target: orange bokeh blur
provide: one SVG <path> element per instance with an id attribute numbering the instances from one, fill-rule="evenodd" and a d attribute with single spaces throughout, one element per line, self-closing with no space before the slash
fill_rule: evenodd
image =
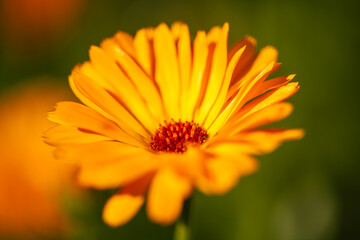
<path id="1" fill-rule="evenodd" d="M 64 233 L 68 226 L 61 204 L 61 197 L 71 186 L 71 178 L 74 172 L 74 168 L 53 159 L 51 147 L 42 142 L 42 133 L 52 125 L 46 118 L 46 114 L 55 102 L 64 99 L 64 91 L 52 85 L 37 83 L 29 86 L 21 86 L 6 94 L 0 101 L 0 130 L 1 134 L 0 143 L 0 236 L 22 237 L 58 235 Z"/>
<path id="2" fill-rule="evenodd" d="M 3 0 L 2 3 L 2 14 L 1 12 L 5 41 L 8 46 L 18 48 L 32 48 L 39 49 L 58 40 L 66 31 L 77 18 L 84 6 L 85 0 Z"/>

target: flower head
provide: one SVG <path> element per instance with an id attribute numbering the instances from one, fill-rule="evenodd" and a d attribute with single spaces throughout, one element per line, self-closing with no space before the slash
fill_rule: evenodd
<path id="1" fill-rule="evenodd" d="M 252 156 L 271 152 L 285 140 L 298 139 L 304 135 L 301 129 L 258 129 L 258 127 L 283 119 L 292 112 L 292 104 L 282 102 L 298 90 L 298 83 L 289 83 L 295 75 L 284 76 L 266 80 L 269 75 L 279 69 L 280 65 L 277 61 L 277 51 L 272 47 L 266 47 L 255 54 L 256 41 L 248 36 L 236 43 L 229 52 L 227 46 L 228 24 L 212 28 L 208 34 L 200 30 L 191 43 L 188 26 L 177 22 L 169 29 L 164 23 L 155 28 L 140 29 L 134 37 L 120 31 L 113 37 L 104 40 L 99 47 L 90 47 L 90 61 L 75 67 L 69 78 L 71 88 L 83 104 L 68 102 L 58 103 L 55 111 L 49 114 L 49 119 L 60 125 L 46 132 L 47 142 L 57 147 L 57 157 L 76 162 L 80 167 L 78 181 L 81 185 L 100 189 L 121 188 L 106 203 L 102 217 L 109 225 L 116 226 L 124 224 L 135 215 L 146 200 L 148 216 L 155 222 L 166 224 L 174 222 L 181 212 L 183 202 L 191 193 L 195 187 L 207 194 L 223 194 L 233 187 L 240 177 L 256 171 L 258 164 Z"/>

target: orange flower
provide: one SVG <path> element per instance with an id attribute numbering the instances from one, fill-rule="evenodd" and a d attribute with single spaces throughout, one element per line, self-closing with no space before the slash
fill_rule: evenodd
<path id="1" fill-rule="evenodd" d="M 73 172 L 71 168 L 60 162 L 53 160 L 52 149 L 42 141 L 41 135 L 43 131 L 54 125 L 46 120 L 46 112 L 56 102 L 62 99 L 63 93 L 53 87 L 36 84 L 29 87 L 16 88 L 17 92 L 13 92 L 6 97 L 2 97 L 0 104 L 0 130 L 1 134 L 0 145 L 0 236 L 19 237 L 28 237 L 36 235 L 57 235 L 65 230 L 66 223 L 59 198 L 64 189 L 69 186 L 70 176 Z"/>
<path id="2" fill-rule="evenodd" d="M 90 61 L 75 67 L 69 79 L 72 90 L 85 105 L 71 102 L 58 102 L 56 111 L 49 113 L 49 119 L 60 125 L 46 132 L 47 142 L 57 147 L 57 157 L 78 163 L 81 168 L 78 175 L 78 181 L 81 185 L 99 189 L 122 188 L 106 202 L 103 214 L 104 221 L 112 226 L 119 226 L 130 220 L 144 203 L 147 194 L 147 214 L 156 223 L 167 224 L 174 222 L 181 212 L 184 199 L 188 198 L 195 187 L 207 194 L 224 194 L 235 185 L 239 178 L 256 170 L 258 165 L 256 160 L 250 156 L 271 152 L 285 140 L 300 139 L 304 131 L 296 129 L 256 129 L 261 126 L 283 119 L 292 112 L 292 104 L 282 102 L 298 90 L 298 83 L 289 83 L 295 75 L 282 76 L 269 80 L 265 79 L 281 66 L 277 61 L 277 50 L 268 46 L 255 55 L 256 41 L 251 37 L 246 37 L 235 44 L 228 53 L 227 48 L 228 24 L 212 28 L 210 32 L 199 31 L 191 45 L 188 25 L 176 22 L 170 29 L 163 23 L 157 27 L 138 30 L 134 38 L 126 33 L 118 32 L 114 37 L 104 40 L 100 47 L 92 46 L 90 50 Z"/>

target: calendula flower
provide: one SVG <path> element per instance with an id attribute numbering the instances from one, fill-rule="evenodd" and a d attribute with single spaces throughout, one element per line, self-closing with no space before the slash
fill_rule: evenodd
<path id="1" fill-rule="evenodd" d="M 58 236 L 67 230 L 68 224 L 60 198 L 64 192 L 70 188 L 73 174 L 73 167 L 53 159 L 52 148 L 44 143 L 41 136 L 43 132 L 50 127 L 56 125 L 46 120 L 46 114 L 56 102 L 65 99 L 64 91 L 59 90 L 58 86 L 51 86 L 42 82 L 33 85 L 18 87 L 0 98 L 0 130 L 1 134 L 0 143 L 0 238 L 4 237 L 24 239 L 28 237 L 36 239 L 40 236 Z"/>
<path id="2" fill-rule="evenodd" d="M 258 129 L 258 127 L 283 119 L 292 112 L 292 104 L 282 102 L 298 91 L 299 85 L 295 82 L 289 83 L 295 75 L 284 76 L 266 80 L 269 75 L 279 69 L 280 65 L 277 61 L 278 53 L 274 47 L 265 47 L 259 53 L 255 53 L 256 41 L 248 36 L 236 43 L 228 53 L 227 40 L 229 27 L 227 23 L 220 27 L 213 27 L 208 34 L 199 30 L 192 44 L 187 24 L 176 23 L 169 29 L 166 24 L 139 30 L 134 37 L 120 31 L 113 37 L 104 40 L 99 47 L 93 46 L 89 50 L 90 61 L 75 67 L 69 78 L 71 89 L 85 105 L 72 102 L 59 102 L 55 111 L 49 114 L 49 119 L 60 125 L 46 132 L 46 141 L 57 147 L 57 156 L 77 163 L 80 167 L 77 180 L 81 185 L 98 189 L 121 188 L 106 203 L 102 217 L 110 226 L 119 226 L 129 221 L 138 211 L 146 200 L 146 207 L 149 218 L 158 223 L 169 224 L 175 221 L 181 212 L 184 200 L 190 196 L 194 187 L 207 194 L 224 194 L 236 184 L 239 178 L 255 171 L 259 163 L 251 156 L 271 152 L 285 140 L 298 139 L 303 136 L 303 131 L 298 129 Z"/>

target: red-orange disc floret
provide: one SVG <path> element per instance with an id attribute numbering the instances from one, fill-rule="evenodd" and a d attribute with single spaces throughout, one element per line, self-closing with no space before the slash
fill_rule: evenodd
<path id="1" fill-rule="evenodd" d="M 164 120 L 164 126 L 160 124 L 158 129 L 155 134 L 151 139 L 150 145 L 151 149 L 157 152 L 171 152 L 182 153 L 186 151 L 188 144 L 200 145 L 206 141 L 209 137 L 206 130 L 204 130 L 199 124 L 192 122 L 194 121 L 188 122 L 187 120 L 184 124 L 181 120 L 175 122 L 172 118 L 170 123 Z"/>

